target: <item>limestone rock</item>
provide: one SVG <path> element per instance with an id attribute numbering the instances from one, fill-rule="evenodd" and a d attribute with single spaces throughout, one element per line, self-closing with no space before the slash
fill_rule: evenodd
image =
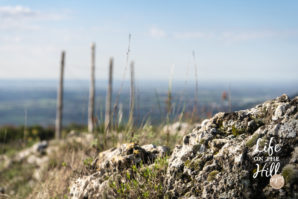
<path id="1" fill-rule="evenodd" d="M 0 171 L 4 170 L 10 166 L 12 162 L 10 158 L 7 157 L 7 155 L 0 155 Z"/>
<path id="2" fill-rule="evenodd" d="M 133 165 L 144 164 L 152 164 L 157 157 L 161 157 L 166 155 L 169 153 L 169 149 L 166 147 L 156 146 L 152 144 L 141 146 L 135 143 L 131 143 L 127 144 L 124 144 L 117 148 L 113 148 L 103 152 L 101 152 L 92 164 L 97 171 L 91 175 L 82 177 L 77 179 L 71 183 L 70 190 L 70 196 L 72 199 L 91 198 L 105 198 L 109 195 L 109 198 L 116 198 L 116 195 L 109 186 L 109 178 L 114 178 L 112 179 L 119 178 L 121 181 L 121 177 L 117 175 L 121 171 L 129 168 Z"/>
<path id="3" fill-rule="evenodd" d="M 170 198 L 235 198 L 298 198 L 297 176 L 298 172 L 297 163 L 297 143 L 298 121 L 298 96 L 291 100 L 285 94 L 273 100 L 270 100 L 251 109 L 230 113 L 218 113 L 212 118 L 203 122 L 200 128 L 194 129 L 192 133 L 184 136 L 182 145 L 175 147 L 170 159 L 165 179 L 166 193 Z M 266 157 L 277 157 L 280 159 L 273 161 L 267 161 L 267 168 L 273 163 L 274 164 L 280 163 L 277 173 L 282 174 L 286 182 L 285 186 L 278 190 L 272 188 L 269 184 L 270 176 L 266 177 L 263 171 L 263 178 L 260 171 L 255 179 L 253 176 L 257 170 L 257 164 L 261 164 L 261 168 L 266 168 L 265 161 Z M 275 152 L 271 155 L 266 152 L 260 152 L 264 147 L 269 145 L 271 138 L 273 146 L 277 144 L 281 147 L 280 151 Z M 265 158 L 264 161 L 256 161 L 256 158 Z M 259 151 L 255 150 L 258 142 Z"/>
<path id="4" fill-rule="evenodd" d="M 164 177 L 164 193 L 167 198 L 201 198 L 205 199 L 256 198 L 271 198 L 275 199 L 298 198 L 298 170 L 297 166 L 298 156 L 297 134 L 298 130 L 298 97 L 291 99 L 285 95 L 268 101 L 253 108 L 230 113 L 219 113 L 209 119 L 205 120 L 188 134 L 183 137 L 182 144 L 175 147 L 168 161 L 167 173 Z M 75 179 L 70 185 L 70 195 L 71 199 L 92 198 L 115 198 L 120 197 L 110 188 L 109 180 L 125 183 L 120 172 L 127 171 L 133 164 L 137 165 L 141 162 L 150 165 L 155 159 L 168 153 L 168 149 L 164 147 L 158 147 L 151 144 L 140 146 L 134 143 L 129 143 L 100 153 L 93 163 L 94 173 Z M 276 173 L 283 176 L 286 184 L 280 189 L 275 189 L 269 184 L 271 175 Z"/>

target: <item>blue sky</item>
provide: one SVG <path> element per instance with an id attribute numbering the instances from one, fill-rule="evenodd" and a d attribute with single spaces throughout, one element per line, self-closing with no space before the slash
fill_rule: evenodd
<path id="1" fill-rule="evenodd" d="M 128 33 L 132 34 L 130 59 L 135 61 L 137 79 L 169 79 L 172 68 L 174 79 L 180 80 L 193 79 L 194 67 L 192 53 L 195 49 L 198 68 L 199 79 L 213 81 L 217 80 L 230 81 L 238 80 L 255 81 L 298 81 L 298 1 L 279 1 L 275 0 L 253 1 L 160 1 L 155 0 L 141 1 L 87 1 L 66 1 L 0 0 L 0 78 L 41 78 L 45 79 L 58 77 L 59 63 L 61 50 L 66 50 L 66 79 L 89 79 L 90 49 L 91 42 L 96 42 L 97 48 L 96 78 L 106 79 L 108 60 L 112 55 L 115 59 L 115 79 L 121 79 L 124 71 L 128 41 Z"/>

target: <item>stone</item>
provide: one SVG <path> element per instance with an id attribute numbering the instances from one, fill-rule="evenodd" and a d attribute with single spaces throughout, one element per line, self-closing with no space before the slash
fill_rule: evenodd
<path id="1" fill-rule="evenodd" d="M 199 129 L 195 129 L 191 134 L 185 135 L 181 146 L 176 146 L 170 158 L 164 184 L 167 190 L 165 194 L 170 198 L 176 198 L 185 197 L 187 192 L 187 198 L 277 198 L 293 198 L 297 197 L 298 190 L 295 184 L 297 177 L 297 162 L 298 150 L 296 137 L 298 130 L 297 120 L 298 100 L 298 96 L 290 100 L 285 94 L 273 100 L 270 100 L 251 109 L 230 113 L 218 113 L 214 117 L 204 121 L 201 125 Z M 273 137 L 272 147 L 276 144 L 280 144 L 281 150 L 273 155 L 279 158 L 280 167 L 278 173 L 283 173 L 287 177 L 286 184 L 280 191 L 273 190 L 269 184 L 269 177 L 261 178 L 262 177 L 253 178 L 257 162 L 253 159 L 259 156 L 263 158 L 268 158 L 268 152 L 254 152 L 256 147 L 258 138 L 260 147 L 268 146 L 270 138 Z M 185 175 L 189 176 L 182 181 L 180 177 Z"/>
<path id="2" fill-rule="evenodd" d="M 153 163 L 156 158 L 165 156 L 169 154 L 169 148 L 161 146 L 156 146 L 152 144 L 141 146 L 135 143 L 127 143 L 129 144 L 124 144 L 119 147 L 110 149 L 103 152 L 99 153 L 97 157 L 92 164 L 96 170 L 93 174 L 81 177 L 72 182 L 70 186 L 70 198 L 74 199 L 89 198 L 106 198 L 107 195 L 110 198 L 116 198 L 116 192 L 115 194 L 109 185 L 109 178 L 118 178 L 117 176 L 120 172 L 129 168 L 134 165 L 145 164 L 149 165 Z M 119 176 L 119 180 L 121 180 L 121 176 Z"/>
<path id="3" fill-rule="evenodd" d="M 181 144 L 176 146 L 168 160 L 168 166 L 163 180 L 165 198 L 201 198 L 205 199 L 250 198 L 270 198 L 275 199 L 298 198 L 298 188 L 297 184 L 298 174 L 298 148 L 297 144 L 298 120 L 298 96 L 290 99 L 286 94 L 275 99 L 267 101 L 250 109 L 229 113 L 220 112 L 213 117 L 204 121 L 183 137 Z M 92 174 L 79 177 L 70 183 L 70 198 L 74 199 L 89 198 L 120 198 L 109 185 L 109 178 L 124 183 L 121 173 L 129 171 L 132 165 L 145 164 L 151 166 L 156 158 L 169 155 L 169 148 L 151 144 L 140 146 L 135 143 L 127 143 L 100 153 L 92 164 L 94 170 Z M 274 169 L 285 178 L 285 186 L 278 190 L 274 189 L 269 184 L 270 176 Z M 270 164 L 265 167 L 263 160 L 278 166 L 270 170 L 265 170 Z M 260 171 L 257 170 L 257 164 L 260 164 Z"/>
<path id="4" fill-rule="evenodd" d="M 0 187 L 0 194 L 5 194 L 5 189 L 2 187 Z"/>
<path id="5" fill-rule="evenodd" d="M 46 152 L 46 148 L 48 147 L 48 143 L 45 139 L 44 141 L 39 142 L 37 146 L 37 151 L 41 154 L 45 154 Z"/>

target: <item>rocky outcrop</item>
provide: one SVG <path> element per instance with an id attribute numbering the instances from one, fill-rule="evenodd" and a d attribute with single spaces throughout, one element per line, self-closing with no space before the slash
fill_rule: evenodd
<path id="1" fill-rule="evenodd" d="M 208 199 L 252 198 L 298 198 L 298 165 L 298 148 L 297 144 L 298 122 L 298 96 L 290 100 L 286 95 L 282 96 L 259 105 L 251 109 L 228 113 L 219 113 L 210 119 L 204 121 L 194 129 L 191 133 L 184 136 L 182 144 L 175 147 L 165 167 L 161 182 L 163 182 L 162 193 L 168 198 L 204 198 Z M 165 147 L 157 147 L 151 144 L 143 146 L 132 143 L 120 146 L 100 153 L 90 166 L 93 170 L 92 174 L 77 178 L 70 184 L 70 197 L 74 199 L 89 198 L 116 198 L 120 196 L 111 187 L 110 180 L 119 182 L 123 185 L 128 184 L 123 175 L 135 165 L 137 166 L 141 163 L 152 166 L 155 159 L 165 155 L 170 151 Z M 279 175 L 280 182 L 270 180 L 275 174 Z"/>
<path id="2" fill-rule="evenodd" d="M 107 198 L 116 198 L 117 194 L 113 191 L 109 185 L 109 179 L 122 177 L 118 174 L 122 171 L 131 167 L 132 165 L 147 164 L 147 165 L 152 164 L 157 157 L 161 157 L 167 155 L 169 151 L 168 147 L 156 146 L 152 144 L 141 146 L 135 143 L 130 143 L 128 144 L 124 144 L 117 148 L 113 148 L 109 150 L 99 153 L 98 157 L 93 161 L 92 166 L 95 171 L 92 175 L 80 177 L 73 182 L 70 187 L 70 196 L 72 199 L 93 198 Z"/>
<path id="3" fill-rule="evenodd" d="M 241 198 L 298 198 L 298 167 L 297 163 L 298 151 L 297 141 L 298 125 L 298 96 L 291 100 L 285 95 L 266 102 L 251 109 L 230 113 L 218 113 L 213 118 L 203 121 L 200 127 L 194 130 L 183 138 L 183 144 L 175 147 L 170 159 L 165 180 L 165 184 L 166 194 L 171 198 Z M 285 185 L 280 189 L 274 189 L 269 183 L 271 175 L 276 173 L 282 175 L 285 180 Z"/>

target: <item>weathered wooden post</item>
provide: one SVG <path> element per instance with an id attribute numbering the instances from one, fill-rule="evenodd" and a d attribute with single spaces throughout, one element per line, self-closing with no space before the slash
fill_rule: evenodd
<path id="1" fill-rule="evenodd" d="M 57 139 L 61 139 L 61 132 L 62 120 L 63 100 L 63 82 L 64 74 L 65 56 L 65 51 L 62 51 L 61 58 L 61 59 L 60 78 L 58 91 L 57 96 L 57 106 L 56 119 L 56 123 L 55 138 Z"/>
<path id="2" fill-rule="evenodd" d="M 90 84 L 89 99 L 88 116 L 88 132 L 92 133 L 94 130 L 94 111 L 95 93 L 95 43 L 92 43 L 91 48 L 91 75 Z"/>
<path id="3" fill-rule="evenodd" d="M 113 73 L 113 58 L 110 58 L 109 67 L 109 74 L 108 87 L 106 99 L 106 103 L 105 118 L 105 135 L 108 130 L 109 132 L 111 128 L 112 116 L 112 91 Z"/>
<path id="4" fill-rule="evenodd" d="M 131 78 L 130 85 L 130 105 L 129 120 L 128 122 L 129 128 L 132 128 L 134 124 L 134 114 L 135 98 L 135 89 L 134 80 L 135 82 L 134 77 L 135 79 L 134 74 L 134 62 L 131 62 L 130 69 L 131 74 L 130 75 L 130 80 Z"/>

